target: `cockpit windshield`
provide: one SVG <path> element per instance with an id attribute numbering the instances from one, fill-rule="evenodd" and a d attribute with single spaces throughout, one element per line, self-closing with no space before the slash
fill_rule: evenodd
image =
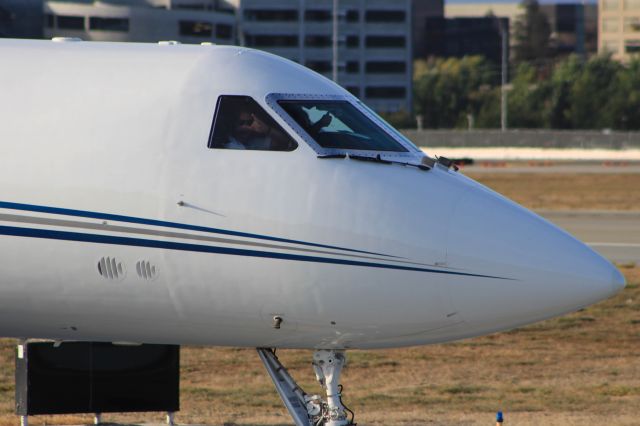
<path id="1" fill-rule="evenodd" d="M 278 104 L 300 127 L 314 139 L 317 144 L 324 148 L 352 150 L 386 151 L 391 152 L 408 152 L 406 148 L 398 142 L 349 102 L 345 100 L 279 100 Z"/>

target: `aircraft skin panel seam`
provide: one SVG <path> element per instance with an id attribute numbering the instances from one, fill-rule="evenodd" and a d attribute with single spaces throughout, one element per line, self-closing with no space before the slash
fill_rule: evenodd
<path id="1" fill-rule="evenodd" d="M 382 256 L 390 258 L 401 259 L 401 257 L 379 253 L 309 242 L 256 234 L 249 233 L 238 231 L 234 231 L 180 223 L 113 214 L 63 208 L 10 202 L 0 201 L 0 208 L 25 211 L 89 218 L 124 222 L 189 230 L 243 237 L 310 246 L 329 249 L 333 249 L 378 256 Z"/>
<path id="2" fill-rule="evenodd" d="M 210 236 L 142 228 L 76 221 L 69 220 L 7 214 L 0 214 L 0 221 L 24 224 L 63 227 L 88 230 L 95 230 L 105 232 L 116 232 L 157 237 L 176 238 L 217 243 L 284 250 L 339 256 L 345 256 L 364 259 L 384 261 L 391 261 L 399 263 L 432 267 L 434 265 L 416 262 L 404 261 L 379 257 L 350 254 L 341 253 L 333 251 L 318 250 L 280 245 L 241 240 L 237 240 Z"/>
<path id="3" fill-rule="evenodd" d="M 103 235 L 51 230 L 5 226 L 0 226 L 0 235 L 46 239 L 104 244 L 155 248 L 184 251 L 265 258 L 296 261 L 377 268 L 462 276 L 481 278 L 488 278 L 506 280 L 516 280 L 511 278 L 452 271 L 368 262 L 353 260 L 330 258 L 293 254 L 242 249 L 156 240 L 126 237 Z"/>

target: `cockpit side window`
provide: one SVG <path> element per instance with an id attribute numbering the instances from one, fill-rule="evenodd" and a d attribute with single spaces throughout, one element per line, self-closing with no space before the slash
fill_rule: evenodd
<path id="1" fill-rule="evenodd" d="M 208 144 L 208 148 L 221 149 L 253 150 L 274 151 L 293 151 L 298 145 L 255 100 L 247 96 L 238 96 L 222 95 L 218 99 L 213 123 Z"/>
<path id="2" fill-rule="evenodd" d="M 409 152 L 406 148 L 387 133 L 346 100 L 278 100 L 278 105 L 310 136 L 323 148 L 330 148 L 344 150 L 356 150 L 394 152 Z"/>

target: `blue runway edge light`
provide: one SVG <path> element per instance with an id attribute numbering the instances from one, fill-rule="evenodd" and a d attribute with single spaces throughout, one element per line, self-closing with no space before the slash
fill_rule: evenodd
<path id="1" fill-rule="evenodd" d="M 503 418 L 503 413 L 502 411 L 498 411 L 496 415 L 496 420 L 498 423 L 502 423 L 504 419 Z"/>

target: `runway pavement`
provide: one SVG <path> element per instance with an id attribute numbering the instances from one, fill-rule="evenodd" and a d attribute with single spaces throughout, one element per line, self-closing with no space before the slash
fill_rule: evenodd
<path id="1" fill-rule="evenodd" d="M 536 211 L 542 216 L 570 233 L 610 260 L 617 263 L 633 263 L 640 264 L 640 212 L 579 211 Z"/>

